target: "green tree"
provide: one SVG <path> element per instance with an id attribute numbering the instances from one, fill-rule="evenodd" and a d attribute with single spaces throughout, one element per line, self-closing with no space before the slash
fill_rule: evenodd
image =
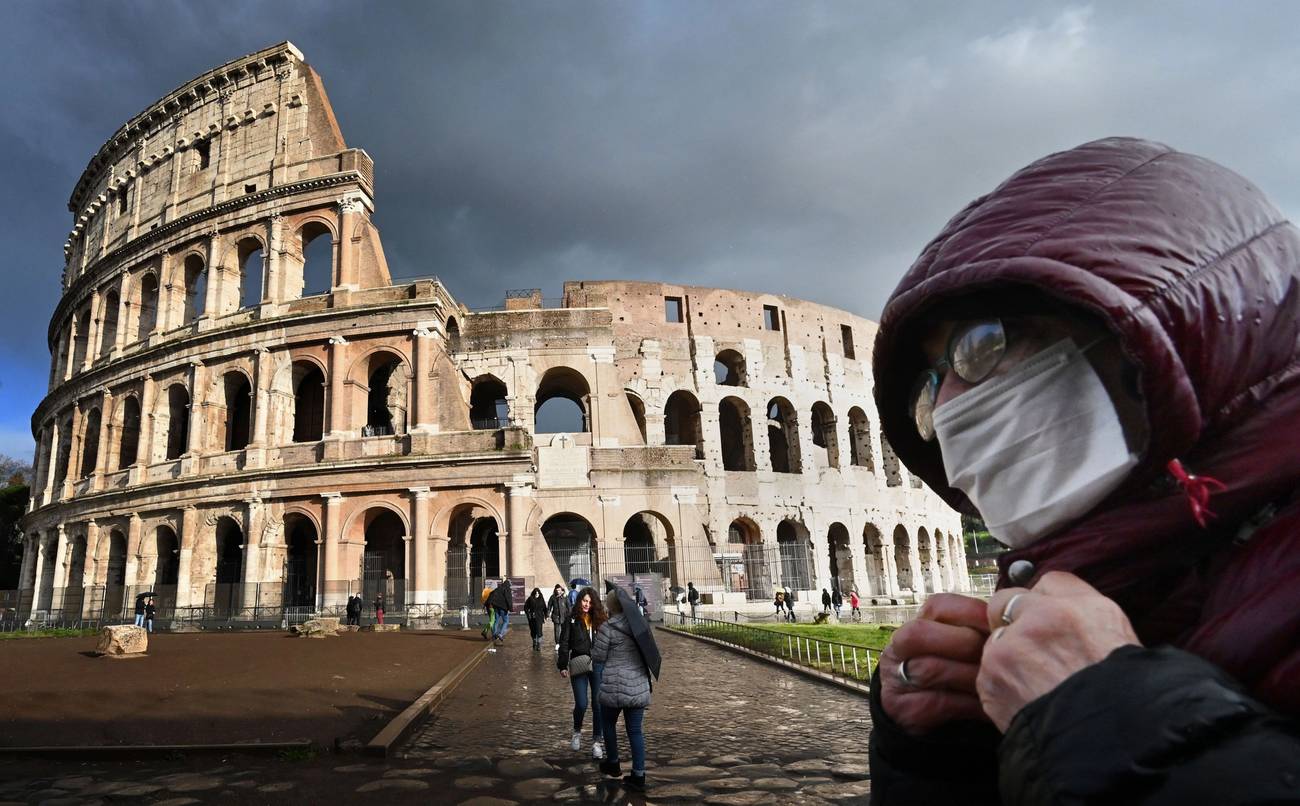
<path id="1" fill-rule="evenodd" d="M 18 523 L 25 511 L 29 496 L 29 487 L 24 483 L 16 483 L 0 488 L 0 589 L 17 589 L 22 559 L 22 534 L 18 527 Z"/>

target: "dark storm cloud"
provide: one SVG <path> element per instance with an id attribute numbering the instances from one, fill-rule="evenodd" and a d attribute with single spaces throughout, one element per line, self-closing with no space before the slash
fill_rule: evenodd
<path id="1" fill-rule="evenodd" d="M 467 305 L 493 305 L 507 288 L 540 286 L 553 297 L 564 279 L 643 278 L 768 290 L 822 301 L 874 317 L 902 271 L 950 215 L 1015 169 L 1046 153 L 1111 133 L 1152 137 L 1223 162 L 1249 176 L 1294 216 L 1300 161 L 1293 123 L 1300 83 L 1291 39 L 1300 11 L 1285 3 L 1201 7 L 1160 5 L 801 3 L 69 3 L 9 3 L 0 56 L 6 76 L 0 134 L 6 184 L 3 221 L 8 284 L 0 327 L 0 452 L 30 453 L 27 417 L 44 392 L 47 368 L 46 325 L 57 296 L 69 192 L 90 156 L 121 123 L 182 82 L 218 64 L 283 39 L 293 40 L 322 75 L 348 144 L 366 149 L 376 161 L 377 220 L 395 277 L 438 274 Z"/>

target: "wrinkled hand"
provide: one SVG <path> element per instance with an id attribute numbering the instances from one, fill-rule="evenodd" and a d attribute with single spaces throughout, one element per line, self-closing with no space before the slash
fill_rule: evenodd
<path id="1" fill-rule="evenodd" d="M 569 673 L 565 670 L 561 670 L 560 673 L 562 677 L 567 678 L 569 677 Z"/>
<path id="2" fill-rule="evenodd" d="M 915 619 L 902 626 L 895 634 L 880 659 L 881 703 L 889 717 L 910 733 L 921 734 L 949 721 L 964 719 L 987 719 L 977 697 L 975 684 L 982 652 L 989 632 L 986 604 L 981 599 L 941 592 L 928 598 Z M 905 659 L 911 686 L 904 684 L 898 673 L 898 667 Z"/>
<path id="3" fill-rule="evenodd" d="M 1051 691 L 1071 675 L 1103 659 L 1118 647 L 1140 643 L 1129 621 L 1118 605 L 1075 575 L 1062 572 L 1048 572 L 1031 589 L 1009 588 L 997 592 L 987 605 L 988 627 L 993 630 L 991 638 L 985 645 L 977 679 L 978 696 L 984 711 L 1004 733 L 1017 713 L 1027 704 Z M 1001 620 L 1007 604 L 1017 595 L 1009 627 Z"/>

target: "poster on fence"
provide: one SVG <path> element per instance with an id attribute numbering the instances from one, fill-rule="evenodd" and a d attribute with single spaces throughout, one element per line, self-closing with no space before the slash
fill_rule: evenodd
<path id="1" fill-rule="evenodd" d="M 639 587 L 646 602 L 646 617 L 652 621 L 662 621 L 664 617 L 663 603 L 664 599 L 664 577 L 659 574 L 605 574 L 603 579 L 621 587 L 631 595 L 635 595 L 635 590 Z"/>

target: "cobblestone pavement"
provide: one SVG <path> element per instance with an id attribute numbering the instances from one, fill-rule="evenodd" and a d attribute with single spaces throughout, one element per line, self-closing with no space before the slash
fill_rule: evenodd
<path id="1" fill-rule="evenodd" d="M 867 803 L 869 791 L 866 750 L 869 719 L 864 698 L 759 663 L 691 639 L 658 633 L 665 666 L 645 721 L 650 791 L 644 795 L 627 792 L 618 782 L 603 782 L 590 755 L 590 721 L 579 753 L 569 750 L 572 701 L 569 685 L 556 671 L 550 644 L 534 655 L 525 634 L 514 630 L 505 647 L 491 655 L 391 760 L 365 760 L 358 756 L 326 754 L 312 758 L 245 756 L 119 761 L 0 759 L 0 806 L 12 803 L 50 804 L 149 803 L 167 806 L 194 804 L 348 803 L 353 804 L 429 803 L 490 806 L 532 803 L 656 804 L 660 803 L 775 804 Z M 626 739 L 620 735 L 624 770 L 629 769 Z"/>

